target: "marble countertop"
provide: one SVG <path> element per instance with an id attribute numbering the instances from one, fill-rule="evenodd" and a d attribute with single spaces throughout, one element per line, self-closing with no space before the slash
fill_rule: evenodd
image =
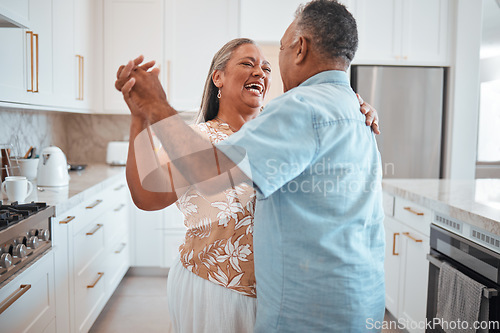
<path id="1" fill-rule="evenodd" d="M 125 175 L 125 167 L 121 166 L 110 166 L 106 164 L 91 164 L 81 171 L 70 171 L 70 179 L 69 186 L 61 187 L 44 187 L 43 191 L 37 188 L 36 183 L 36 179 L 33 183 L 35 187 L 33 191 L 25 202 L 43 202 L 56 207 L 56 214 L 58 215 L 76 206 L 117 181 Z M 9 203 L 4 197 L 4 203 Z"/>
<path id="2" fill-rule="evenodd" d="M 383 188 L 386 192 L 414 202 L 428 208 L 478 227 L 497 235 L 500 235 L 500 179 L 455 180 L 443 179 L 385 179 L 382 183 Z"/>

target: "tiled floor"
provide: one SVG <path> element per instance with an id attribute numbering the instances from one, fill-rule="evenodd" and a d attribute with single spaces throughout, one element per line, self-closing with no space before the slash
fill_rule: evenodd
<path id="1" fill-rule="evenodd" d="M 166 284 L 167 278 L 164 276 L 136 276 L 126 275 L 105 307 L 89 332 L 92 333 L 129 333 L 146 332 L 150 333 L 159 332 L 165 332 L 165 328 L 168 323 L 168 309 L 166 293 Z"/>
<path id="2" fill-rule="evenodd" d="M 146 332 L 150 333 L 159 332 L 164 332 L 168 322 L 168 308 L 166 294 L 166 284 L 167 278 L 164 276 L 146 276 L 126 275 L 120 284 L 89 332 L 92 333 L 129 333 Z M 383 330 L 382 333 L 399 333 L 402 331 L 396 330 Z M 385 321 L 395 320 L 386 313 Z"/>

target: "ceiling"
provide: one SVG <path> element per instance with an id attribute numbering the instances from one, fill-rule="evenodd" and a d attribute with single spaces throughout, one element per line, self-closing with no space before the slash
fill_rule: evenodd
<path id="1" fill-rule="evenodd" d="M 481 53 L 481 58 L 487 58 L 496 56 L 500 56 L 500 0 L 483 0 L 483 17 L 482 30 Z"/>

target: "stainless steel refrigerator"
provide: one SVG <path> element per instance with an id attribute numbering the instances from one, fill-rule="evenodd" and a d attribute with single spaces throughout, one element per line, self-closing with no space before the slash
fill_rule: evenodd
<path id="1" fill-rule="evenodd" d="M 381 134 L 377 136 L 377 140 L 382 159 L 384 178 L 441 178 L 442 172 L 442 138 L 444 118 L 445 83 L 446 68 L 428 67 L 367 66 L 366 65 L 351 66 L 351 84 L 355 92 L 359 93 L 363 99 L 375 107 L 379 114 Z"/>

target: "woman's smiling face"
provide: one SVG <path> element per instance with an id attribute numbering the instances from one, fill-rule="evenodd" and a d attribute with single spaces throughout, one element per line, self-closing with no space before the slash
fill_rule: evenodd
<path id="1" fill-rule="evenodd" d="M 259 47 L 253 44 L 243 44 L 233 51 L 231 57 L 223 71 L 216 71 L 213 76 L 214 84 L 221 89 L 220 103 L 229 104 L 237 106 L 241 106 L 245 105 L 251 108 L 261 108 L 265 95 L 268 91 L 271 79 L 271 66 L 262 53 Z"/>

